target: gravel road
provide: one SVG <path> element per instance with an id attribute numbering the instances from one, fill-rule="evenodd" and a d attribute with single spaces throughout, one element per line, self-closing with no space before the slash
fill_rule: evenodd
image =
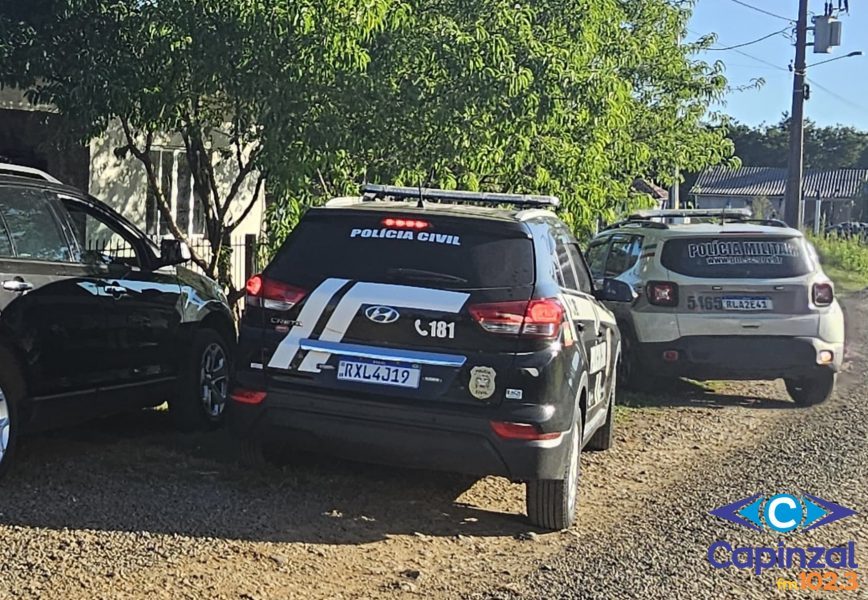
<path id="1" fill-rule="evenodd" d="M 710 569 L 704 551 L 716 539 L 754 542 L 770 538 L 725 523 L 706 514 L 710 509 L 757 492 L 810 492 L 866 513 L 866 369 L 868 358 L 868 296 L 850 302 L 853 347 L 850 368 L 837 397 L 827 405 L 806 410 L 793 408 L 780 384 L 684 385 L 664 395 L 622 397 L 614 450 L 584 455 L 579 519 L 575 530 L 545 534 L 530 529 L 523 517 L 523 488 L 499 478 L 472 479 L 435 473 L 392 469 L 303 455 L 282 468 L 249 473 L 235 464 L 230 442 L 222 431 L 188 437 L 172 432 L 166 412 L 151 411 L 28 439 L 0 491 L 0 598 L 221 598 L 242 600 L 281 598 L 470 598 L 563 597 L 590 598 L 771 597 L 777 573 L 754 576 Z M 800 536 L 821 542 L 859 540 L 861 563 L 865 563 L 866 520 L 860 515 Z"/>
<path id="2" fill-rule="evenodd" d="M 781 538 L 790 546 L 837 546 L 855 540 L 861 589 L 841 594 L 868 599 L 868 577 L 863 569 L 868 562 L 868 365 L 868 294 L 848 302 L 849 363 L 836 397 L 828 403 L 814 408 L 789 410 L 764 401 L 692 416 L 709 419 L 732 436 L 733 443 L 724 453 L 680 472 L 668 485 L 649 487 L 635 499 L 634 509 L 624 511 L 616 526 L 605 528 L 605 536 L 588 527 L 567 548 L 549 559 L 529 578 L 479 594 L 486 597 L 608 598 L 766 598 L 790 594 L 809 597 L 810 592 L 777 591 L 777 578 L 796 579 L 796 570 L 770 570 L 758 576 L 735 569 L 713 570 L 706 558 L 707 547 L 717 540 L 726 540 L 734 546 L 776 546 Z M 778 536 L 734 526 L 707 514 L 708 510 L 759 493 L 807 493 L 832 500 L 857 511 L 857 515 L 810 532 Z M 757 395 L 757 386 L 740 386 L 746 398 Z M 836 597 L 836 592 L 815 592 L 816 597 Z M 728 386 L 729 394 L 737 390 L 739 386 Z"/>

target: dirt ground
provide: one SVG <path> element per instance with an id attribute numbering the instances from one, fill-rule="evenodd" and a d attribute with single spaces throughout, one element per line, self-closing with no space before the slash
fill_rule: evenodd
<path id="1" fill-rule="evenodd" d="M 286 467 L 250 472 L 235 463 L 232 443 L 223 431 L 192 436 L 173 433 L 165 411 L 151 411 L 27 439 L 0 492 L 0 598 L 223 598 L 227 599 L 465 597 L 493 589 L 509 590 L 583 535 L 605 535 L 626 514 L 641 507 L 644 490 L 663 487 L 720 455 L 754 444 L 770 418 L 795 410 L 780 383 L 746 383 L 706 386 L 684 382 L 665 394 L 620 395 L 615 448 L 607 453 L 583 453 L 579 517 L 575 530 L 546 534 L 530 528 L 523 515 L 524 487 L 499 478 L 471 479 L 462 476 L 358 464 L 314 455 L 297 455 Z"/>

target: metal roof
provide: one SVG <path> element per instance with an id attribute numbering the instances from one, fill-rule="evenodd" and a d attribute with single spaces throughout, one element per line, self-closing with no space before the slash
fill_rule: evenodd
<path id="1" fill-rule="evenodd" d="M 784 197 L 787 174 L 787 168 L 763 167 L 744 167 L 737 169 L 722 167 L 712 167 L 705 170 L 698 178 L 690 192 L 693 196 L 774 197 Z M 821 198 L 852 199 L 860 197 L 868 182 L 868 169 L 839 169 L 830 171 L 806 170 L 804 176 L 804 193 L 807 198 L 815 198 L 818 191 Z"/>

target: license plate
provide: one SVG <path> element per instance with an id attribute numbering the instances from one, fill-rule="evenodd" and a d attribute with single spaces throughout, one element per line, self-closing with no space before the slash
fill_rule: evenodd
<path id="1" fill-rule="evenodd" d="M 773 303 L 771 299 L 766 297 L 726 297 L 722 298 L 724 310 L 733 311 L 768 311 L 773 310 Z"/>
<path id="2" fill-rule="evenodd" d="M 337 373 L 337 379 L 345 381 L 351 381 L 410 388 L 419 388 L 420 372 L 419 368 L 401 366 L 397 365 L 386 365 L 353 361 L 339 361 Z"/>

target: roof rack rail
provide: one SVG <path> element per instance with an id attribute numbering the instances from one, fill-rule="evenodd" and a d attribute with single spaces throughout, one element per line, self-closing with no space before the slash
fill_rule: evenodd
<path id="1" fill-rule="evenodd" d="M 696 217 L 741 219 L 746 220 L 752 218 L 752 211 L 747 208 L 724 208 L 722 209 L 667 209 L 641 210 L 631 214 L 627 218 L 627 220 L 642 220 L 660 218 L 666 219 L 675 218 L 683 218 Z"/>
<path id="2" fill-rule="evenodd" d="M 730 221 L 741 223 L 761 225 L 773 227 L 787 228 L 790 226 L 786 223 L 778 219 L 734 219 Z"/>
<path id="3" fill-rule="evenodd" d="M 53 183 L 61 183 L 58 179 L 43 171 L 35 168 L 23 166 L 11 163 L 4 163 L 0 162 L 0 175 L 9 175 L 29 178 L 32 179 L 39 179 Z"/>
<path id="4" fill-rule="evenodd" d="M 482 192 L 475 192 L 459 190 L 446 190 L 429 188 L 407 187 L 367 184 L 362 187 L 363 200 L 368 201 L 381 198 L 390 198 L 402 200 L 420 200 L 459 204 L 468 203 L 475 203 L 493 205 L 507 204 L 522 207 L 539 207 L 548 206 L 554 208 L 560 207 L 560 200 L 555 196 L 513 194 Z"/>
<path id="5" fill-rule="evenodd" d="M 616 222 L 601 229 L 600 231 L 606 231 L 628 227 L 632 227 L 654 229 L 669 229 L 669 226 L 665 223 L 647 220 L 628 218 L 628 219 Z"/>

